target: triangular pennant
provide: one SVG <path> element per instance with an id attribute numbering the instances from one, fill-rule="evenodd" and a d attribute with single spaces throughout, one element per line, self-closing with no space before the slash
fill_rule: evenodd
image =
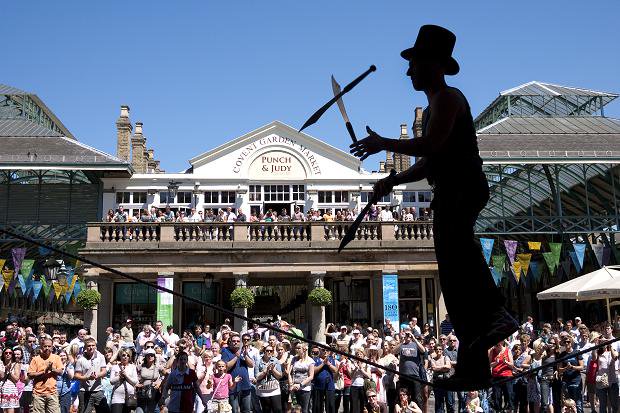
<path id="1" fill-rule="evenodd" d="M 4 286 L 7 291 L 13 278 L 13 270 L 5 269 L 6 270 L 2 271 L 2 275 L 4 283 Z"/>
<path id="2" fill-rule="evenodd" d="M 80 283 L 78 282 L 76 282 L 74 286 L 73 293 L 73 298 L 76 299 L 80 291 L 82 291 L 82 288 Z"/>
<path id="3" fill-rule="evenodd" d="M 517 257 L 518 262 L 521 264 L 521 269 L 523 273 L 523 274 L 526 278 L 530 264 L 532 254 L 530 253 L 524 253 L 522 254 L 518 254 Z"/>
<path id="4" fill-rule="evenodd" d="M 502 273 L 498 273 L 496 269 L 492 267 L 491 271 L 493 278 L 497 286 L 499 286 L 503 277 L 503 275 Z"/>
<path id="5" fill-rule="evenodd" d="M 35 261 L 36 260 L 30 259 L 26 259 L 22 261 L 22 262 L 20 270 L 20 274 L 24 276 L 24 279 L 31 275 Z"/>
<path id="6" fill-rule="evenodd" d="M 67 290 L 64 294 L 66 304 L 67 303 L 70 301 L 70 300 L 73 294 L 73 291 L 71 290 Z"/>
<path id="7" fill-rule="evenodd" d="M 500 255 L 493 255 L 493 267 L 498 274 L 503 274 L 504 268 L 505 267 L 506 255 L 502 254 L 498 254 Z"/>
<path id="8" fill-rule="evenodd" d="M 62 292 L 63 287 L 59 284 L 56 282 L 55 282 L 52 284 L 55 296 L 57 300 L 59 299 Z"/>
<path id="9" fill-rule="evenodd" d="M 6 259 L 0 259 L 0 270 L 1 272 L 4 268 L 4 265 L 6 261 Z"/>
<path id="10" fill-rule="evenodd" d="M 490 238 L 480 238 L 481 247 L 487 264 L 488 266 L 491 256 L 491 255 L 493 248 L 494 243 L 494 239 Z"/>
<path id="11" fill-rule="evenodd" d="M 537 251 L 541 249 L 541 242 L 537 242 L 529 241 L 528 243 L 528 247 L 530 250 L 534 250 Z"/>
<path id="12" fill-rule="evenodd" d="M 33 281 L 32 289 L 33 293 L 33 301 L 36 301 L 41 291 L 43 286 L 43 282 L 40 280 L 38 280 Z"/>
<path id="13" fill-rule="evenodd" d="M 48 284 L 44 276 L 41 277 L 41 282 L 44 295 L 46 298 L 49 294 L 50 287 Z"/>
<path id="14" fill-rule="evenodd" d="M 16 248 L 11 248 L 11 252 L 14 266 L 14 270 L 15 274 L 18 274 L 21 268 L 26 252 L 26 248 Z"/>
<path id="15" fill-rule="evenodd" d="M 610 261 L 611 253 L 611 248 L 606 246 L 605 246 L 603 250 L 603 265 L 609 265 Z"/>
<path id="16" fill-rule="evenodd" d="M 518 261 L 514 261 L 513 265 L 512 263 L 513 275 L 517 283 L 518 284 L 521 277 L 521 263 Z"/>
<path id="17" fill-rule="evenodd" d="M 559 266 L 560 262 L 561 253 L 562 243 L 549 243 L 550 248 L 552 255 L 553 253 L 555 267 L 557 268 Z"/>
<path id="18" fill-rule="evenodd" d="M 26 285 L 25 280 L 22 274 L 19 274 L 17 280 L 19 285 L 21 289 L 23 294 L 25 295 L 26 289 Z"/>
<path id="19" fill-rule="evenodd" d="M 576 269 L 577 273 L 580 273 L 581 271 L 581 266 L 578 259 L 577 254 L 575 251 L 568 251 L 570 258 L 572 262 Z"/>
<path id="20" fill-rule="evenodd" d="M 31 271 L 31 273 L 25 280 L 26 288 L 25 292 L 26 291 L 25 295 L 31 291 L 33 284 L 33 276 Z"/>
<path id="21" fill-rule="evenodd" d="M 574 251 L 579 265 L 574 265 L 578 268 L 579 272 L 580 272 L 584 265 L 585 250 L 587 245 L 584 243 L 577 243 L 573 244 Z"/>
<path id="22" fill-rule="evenodd" d="M 537 282 L 539 281 L 542 273 L 542 266 L 539 265 L 539 262 L 535 261 L 531 261 L 530 264 L 530 269 L 532 276 L 533 280 Z"/>
<path id="23" fill-rule="evenodd" d="M 552 252 L 543 252 L 542 254 L 549 271 L 552 276 L 556 269 L 555 260 Z"/>
<path id="24" fill-rule="evenodd" d="M 562 268 L 564 270 L 564 274 L 565 272 L 567 278 L 571 278 L 569 277 L 570 271 L 570 259 L 566 259 L 561 262 Z"/>
<path id="25" fill-rule="evenodd" d="M 514 264 L 515 256 L 518 243 L 517 241 L 513 240 L 504 240 L 504 243 L 510 263 L 512 266 Z"/>
<path id="26" fill-rule="evenodd" d="M 603 248 L 604 248 L 602 244 L 593 244 L 592 247 L 593 250 L 598 263 L 599 267 L 602 267 L 603 263 Z"/>

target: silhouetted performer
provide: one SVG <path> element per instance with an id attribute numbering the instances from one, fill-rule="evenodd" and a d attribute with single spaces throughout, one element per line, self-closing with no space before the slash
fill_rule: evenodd
<path id="1" fill-rule="evenodd" d="M 470 108 L 465 96 L 457 89 L 447 85 L 443 76 L 457 74 L 460 66 L 451 56 L 457 38 L 453 33 L 439 26 L 427 25 L 421 27 L 414 46 L 401 52 L 401 56 L 410 62 L 407 74 L 412 80 L 413 89 L 426 93 L 429 105 L 423 113 L 423 132 L 420 138 L 405 140 L 383 138 L 367 127 L 368 137 L 351 145 L 351 152 L 363 160 L 370 155 L 386 150 L 418 157 L 417 162 L 407 170 L 377 182 L 374 189 L 381 196 L 389 194 L 395 185 L 427 179 L 435 192 L 431 207 L 434 212 L 434 242 L 438 265 L 440 284 L 455 332 L 460 342 L 455 376 L 444 381 L 443 385 L 460 390 L 483 388 L 491 378 L 487 350 L 518 329 L 518 324 L 503 306 L 503 299 L 493 280 L 480 248 L 474 237 L 474 223 L 489 199 L 489 190 L 478 149 L 476 135 Z"/>

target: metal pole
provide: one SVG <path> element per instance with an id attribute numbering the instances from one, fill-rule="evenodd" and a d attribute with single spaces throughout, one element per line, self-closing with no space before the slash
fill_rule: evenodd
<path id="1" fill-rule="evenodd" d="M 606 298 L 607 314 L 608 322 L 611 323 L 611 319 L 610 304 L 609 298 Z"/>

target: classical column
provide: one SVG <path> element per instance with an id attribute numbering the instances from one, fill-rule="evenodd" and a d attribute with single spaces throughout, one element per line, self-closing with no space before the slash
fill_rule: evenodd
<path id="1" fill-rule="evenodd" d="M 325 342 L 325 329 L 326 325 L 325 316 L 325 306 L 317 306 L 310 303 L 310 334 L 313 340 L 321 342 Z M 324 287 L 324 279 L 326 272 L 324 271 L 311 272 L 309 279 L 309 289 L 310 291 L 315 288 Z"/>
<path id="2" fill-rule="evenodd" d="M 106 335 L 105 329 L 111 325 L 112 293 L 112 284 L 108 276 L 96 275 L 85 276 L 87 289 L 97 290 L 101 295 L 101 300 L 97 307 L 91 310 L 84 310 L 84 327 L 88 329 L 90 334 L 94 336 L 99 344 L 105 345 Z"/>
<path id="3" fill-rule="evenodd" d="M 242 273 L 233 273 L 235 281 L 235 287 L 247 287 L 248 283 L 248 275 L 247 271 Z M 247 331 L 248 327 L 247 321 L 237 318 L 236 316 L 233 322 L 234 326 L 234 331 L 241 332 Z M 234 308 L 234 313 L 243 316 L 247 317 L 247 308 Z"/>

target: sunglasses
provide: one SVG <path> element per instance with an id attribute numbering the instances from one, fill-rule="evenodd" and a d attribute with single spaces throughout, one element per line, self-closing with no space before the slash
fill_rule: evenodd
<path id="1" fill-rule="evenodd" d="M 153 346 L 147 346 L 144 348 L 148 349 L 152 349 L 155 347 Z"/>

